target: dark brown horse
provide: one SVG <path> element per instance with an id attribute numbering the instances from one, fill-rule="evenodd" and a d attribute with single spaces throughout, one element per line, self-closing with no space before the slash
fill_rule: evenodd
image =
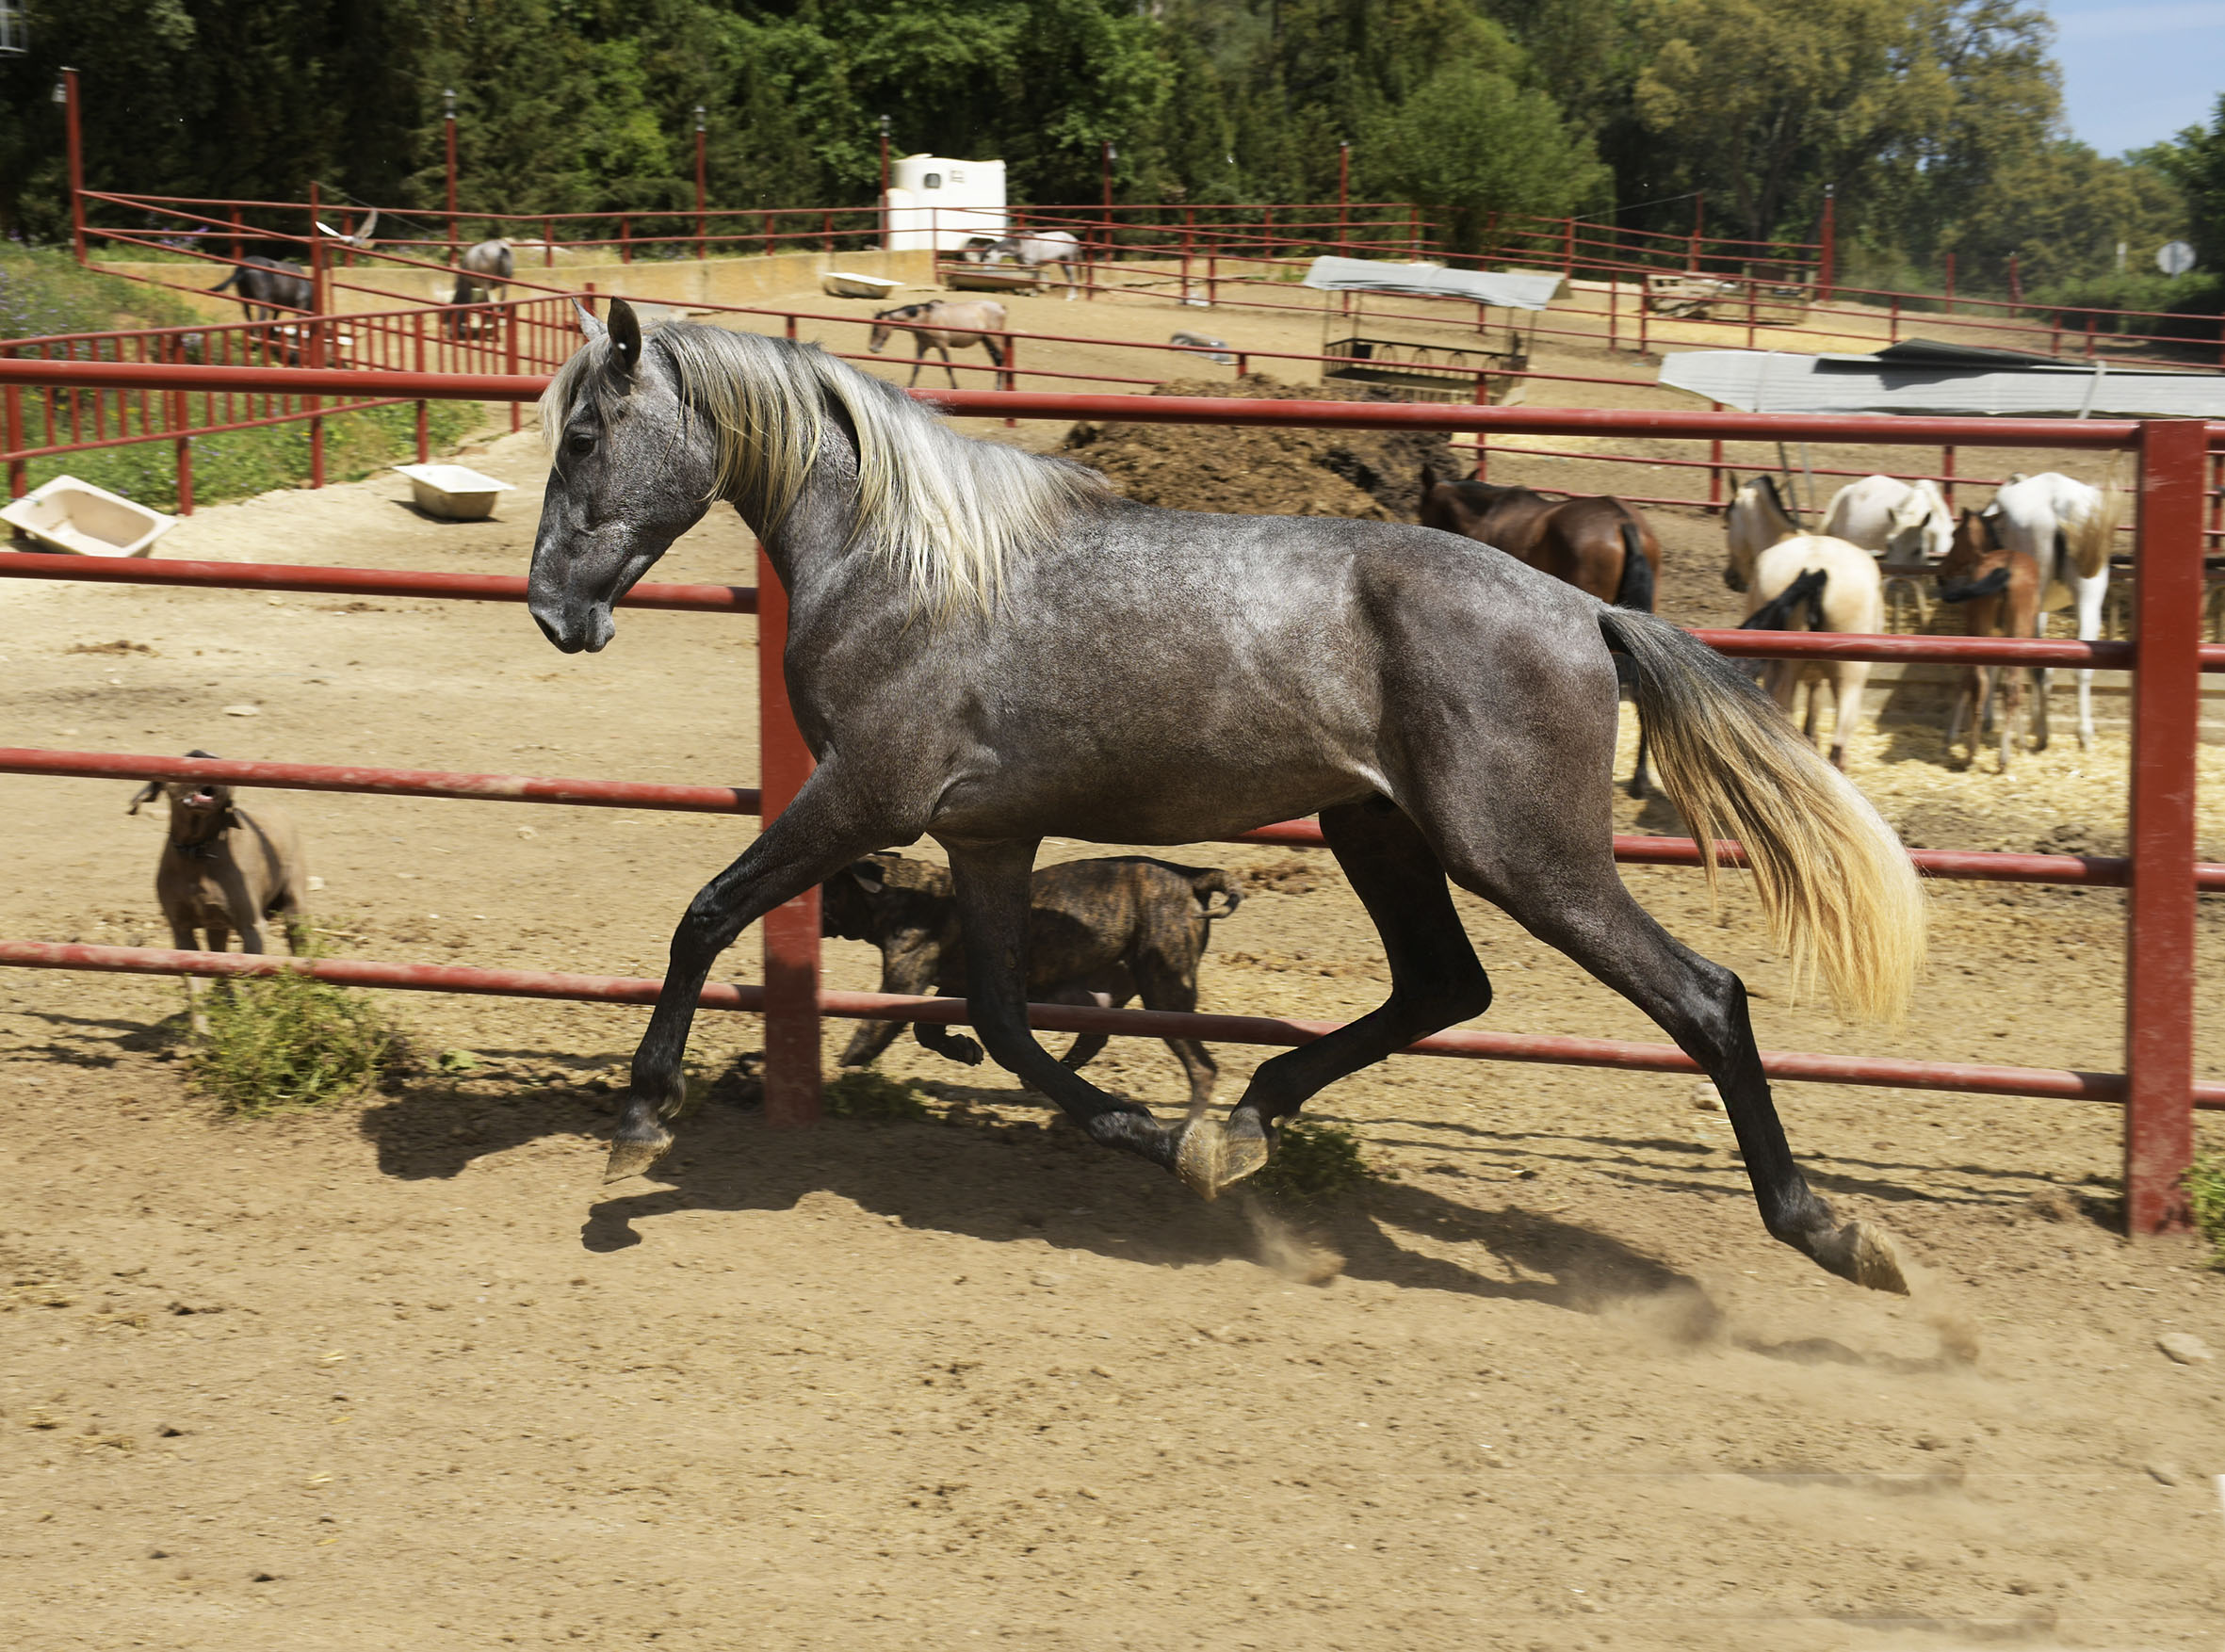
<path id="1" fill-rule="evenodd" d="M 1551 498 L 1520 486 L 1497 486 L 1478 481 L 1438 480 L 1426 464 L 1422 470 L 1420 524 L 1493 545 L 1527 564 L 1615 606 L 1652 613 L 1661 555 L 1658 541 L 1641 514 L 1614 495 Z M 1648 789 L 1644 730 L 1628 792 L 1632 798 L 1644 798 Z"/>

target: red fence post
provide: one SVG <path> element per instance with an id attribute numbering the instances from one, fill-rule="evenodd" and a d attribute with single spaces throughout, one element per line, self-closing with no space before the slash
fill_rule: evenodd
<path id="1" fill-rule="evenodd" d="M 2128 1233 L 2138 1235 L 2183 1229 L 2189 1214 L 2183 1178 L 2192 1158 L 2196 902 L 2194 880 L 2203 567 L 2201 520 L 2208 429 L 2201 420 L 2143 421 L 2135 603 L 2136 666 L 2132 684 L 2131 883 L 2127 899 L 2125 1204 Z"/>
<path id="2" fill-rule="evenodd" d="M 11 457 L 8 460 L 8 482 L 9 498 L 21 498 L 28 492 L 27 462 L 12 456 L 25 445 L 24 439 L 21 386 L 11 383 L 6 386 L 4 397 L 0 397 L 0 419 L 4 419 L 4 434 L 0 434 L 0 441 Z"/>
<path id="3" fill-rule="evenodd" d="M 817 1123 L 820 1114 L 820 896 L 816 888 L 769 913 L 763 921 L 765 1041 L 764 1101 L 766 1125 L 774 1127 L 804 1127 Z M 770 822 L 793 798 L 812 772 L 813 761 L 794 721 L 783 670 L 788 614 L 788 595 L 761 545 L 757 554 L 757 586 L 761 818 Z"/>

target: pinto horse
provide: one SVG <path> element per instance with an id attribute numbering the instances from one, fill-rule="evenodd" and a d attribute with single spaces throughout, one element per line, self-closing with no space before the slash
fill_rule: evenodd
<path id="1" fill-rule="evenodd" d="M 1661 554 L 1657 539 L 1641 514 L 1616 496 L 1606 495 L 1550 499 L 1526 488 L 1472 481 L 1438 480 L 1426 463 L 1422 472 L 1420 525 L 1459 534 L 1495 547 L 1607 603 L 1649 614 L 1654 610 Z M 1633 799 L 1648 795 L 1646 737 L 1641 727 L 1639 747 L 1627 792 Z"/>
<path id="2" fill-rule="evenodd" d="M 1806 534 L 1783 503 L 1772 477 L 1764 475 L 1736 489 L 1726 517 L 1729 558 L 1723 574 L 1727 587 L 1746 596 L 1749 624 L 1775 607 L 1782 609 L 1762 624 L 1770 628 L 1873 633 L 1884 630 L 1883 584 L 1876 559 L 1861 547 L 1832 536 Z M 1811 743 L 1818 743 L 1822 688 L 1830 686 L 1835 711 L 1829 755 L 1832 765 L 1843 769 L 1847 738 L 1859 723 L 1870 667 L 1867 661 L 1770 660 L 1762 678 L 1771 695 L 1789 714 L 1802 681 L 1811 682 L 1803 728 Z M 1801 602 L 1783 601 L 1795 583 L 1813 574 L 1823 578 Z M 1808 624 L 1797 624 L 1799 607 L 1807 609 Z"/>
<path id="3" fill-rule="evenodd" d="M 1800 1174 L 1774 1108 L 1738 977 L 1677 942 L 1640 908 L 1615 867 L 1610 769 L 1616 732 L 1616 655 L 1626 657 L 1667 791 L 1712 864 L 1716 837 L 1739 837 L 1765 908 L 1802 977 L 1818 971 L 1851 1012 L 1902 1013 L 1924 954 L 1925 894 L 1892 831 L 1735 667 L 1669 623 L 1600 601 L 1489 547 L 1413 526 L 1349 519 L 1197 514 L 1123 501 L 1085 467 L 960 435 L 918 402 L 813 346 L 675 321 L 647 336 L 621 300 L 552 381 L 540 408 L 552 460 L 528 578 L 528 611 L 561 652 L 602 650 L 615 634 L 612 606 L 720 500 L 755 530 L 790 604 L 783 671 L 797 726 L 817 765 L 791 801 L 693 900 L 676 931 L 606 1170 L 613 1179 L 645 1171 L 672 1145 L 688 1030 L 712 964 L 750 924 L 867 855 L 931 834 L 947 850 L 966 953 L 968 1017 L 991 1058 L 1062 1107 L 1095 1142 L 1145 1157 L 1209 1198 L 1267 1163 L 1278 1123 L 1326 1085 L 1488 1007 L 1492 991 L 1446 886 L 1449 876 L 1627 996 L 1685 1049 L 1723 1094 L 1767 1231 L 1835 1273 L 1876 1288 L 1907 1289 L 1890 1238 L 1869 1222 L 1841 1220 Z M 1136 845 L 1207 841 L 1312 813 L 1385 942 L 1392 990 L 1377 1011 L 1260 1063 L 1230 1113 L 1165 1123 L 1054 1060 L 1028 1028 L 1031 868 L 1045 835 Z"/>
<path id="4" fill-rule="evenodd" d="M 998 367 L 1003 366 L 1005 356 L 993 334 L 1006 331 L 1008 315 L 1003 305 L 994 300 L 935 300 L 874 314 L 868 348 L 876 355 L 884 349 L 895 331 L 910 332 L 915 340 L 915 364 L 909 383 L 915 386 L 929 348 L 939 351 L 953 388 L 958 385 L 950 353 L 950 348 L 966 348 L 979 344 Z"/>

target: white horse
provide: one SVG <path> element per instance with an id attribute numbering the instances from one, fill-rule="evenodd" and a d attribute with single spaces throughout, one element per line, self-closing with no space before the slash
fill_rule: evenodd
<path id="1" fill-rule="evenodd" d="M 1007 313 L 1003 305 L 991 300 L 934 300 L 873 314 L 868 349 L 878 355 L 885 347 L 894 332 L 908 332 L 915 339 L 915 362 L 909 384 L 916 384 L 928 349 L 934 348 L 940 353 L 952 387 L 958 386 L 950 348 L 981 346 L 999 368 L 1006 360 L 995 335 L 1007 331 Z"/>
<path id="2" fill-rule="evenodd" d="M 2083 641 L 2099 640 L 2114 534 L 2123 513 L 2124 496 L 2113 478 L 2101 490 L 2052 471 L 2035 476 L 2013 475 L 1981 514 L 1991 520 L 2003 546 L 2030 556 L 2038 567 L 2041 595 L 2032 635 L 2043 635 L 2048 611 L 2075 606 L 2076 637 Z M 2077 680 L 2078 739 L 2082 750 L 2091 747 L 2091 668 L 2080 668 Z M 2039 672 L 2035 750 L 2044 750 L 2047 743 L 2047 672 Z"/>
<path id="3" fill-rule="evenodd" d="M 1785 621 L 1786 627 L 1870 634 L 1884 630 L 1882 580 L 1876 559 L 1861 547 L 1837 537 L 1807 534 L 1784 506 L 1771 477 L 1763 476 L 1737 490 L 1726 518 L 1730 555 L 1723 575 L 1729 588 L 1746 594 L 1748 619 L 1778 597 L 1802 575 L 1820 572 L 1825 581 L 1811 611 L 1821 619 L 1803 627 L 1796 611 Z M 1822 685 L 1830 685 L 1835 715 L 1828 760 L 1843 770 L 1847 737 L 1859 723 L 1869 668 L 1867 661 L 1811 661 L 1784 659 L 1768 661 L 1762 680 L 1768 692 L 1789 715 L 1801 681 L 1811 681 L 1803 728 L 1810 744 L 1818 744 Z"/>
<path id="4" fill-rule="evenodd" d="M 1911 483 L 1885 475 L 1873 475 L 1842 487 L 1829 502 L 1822 533 L 1854 543 L 1892 562 L 1935 565 L 1948 554 L 1955 528 L 1954 517 L 1938 487 L 1926 478 Z"/>
<path id="5" fill-rule="evenodd" d="M 1056 230 L 1027 233 L 1007 236 L 991 244 L 983 254 L 983 261 L 993 265 L 1010 259 L 1032 269 L 1047 264 L 1056 265 L 1064 274 L 1067 301 L 1075 300 L 1079 289 L 1077 267 L 1080 254 L 1080 242 L 1070 231 Z"/>

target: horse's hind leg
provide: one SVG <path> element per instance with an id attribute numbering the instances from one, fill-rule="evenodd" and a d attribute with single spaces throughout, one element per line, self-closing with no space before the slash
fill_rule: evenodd
<path id="1" fill-rule="evenodd" d="M 1103 1093 L 1048 1054 L 1028 1026 L 1026 990 L 1031 871 L 1037 841 L 1023 839 L 977 844 L 947 843 L 966 951 L 969 1013 L 983 1045 L 997 1062 L 1057 1104 L 1098 1143 L 1122 1148 L 1173 1169 L 1182 1136 L 1161 1126 L 1145 1107 Z"/>
<path id="2" fill-rule="evenodd" d="M 1538 938 L 1556 947 L 1649 1015 L 1714 1081 L 1733 1127 L 1767 1231 L 1836 1274 L 1864 1286 L 1906 1293 L 1907 1286 L 1888 1236 L 1865 1222 L 1840 1223 L 1829 1205 L 1809 1188 L 1789 1149 L 1751 1030 L 1744 985 L 1735 974 L 1680 945 L 1636 904 L 1616 875 L 1603 844 L 1553 840 L 1551 833 L 1506 833 L 1472 852 L 1444 851 L 1449 871 L 1464 886 L 1491 900 Z"/>
<path id="3" fill-rule="evenodd" d="M 1263 1165 L 1274 1125 L 1327 1085 L 1433 1032 L 1483 1012 L 1490 1004 L 1491 987 L 1454 908 L 1441 863 L 1411 818 L 1386 799 L 1322 810 L 1319 823 L 1340 866 L 1380 932 L 1391 976 L 1391 996 L 1375 1011 L 1309 1044 L 1261 1063 L 1227 1121 L 1225 1185 Z"/>

